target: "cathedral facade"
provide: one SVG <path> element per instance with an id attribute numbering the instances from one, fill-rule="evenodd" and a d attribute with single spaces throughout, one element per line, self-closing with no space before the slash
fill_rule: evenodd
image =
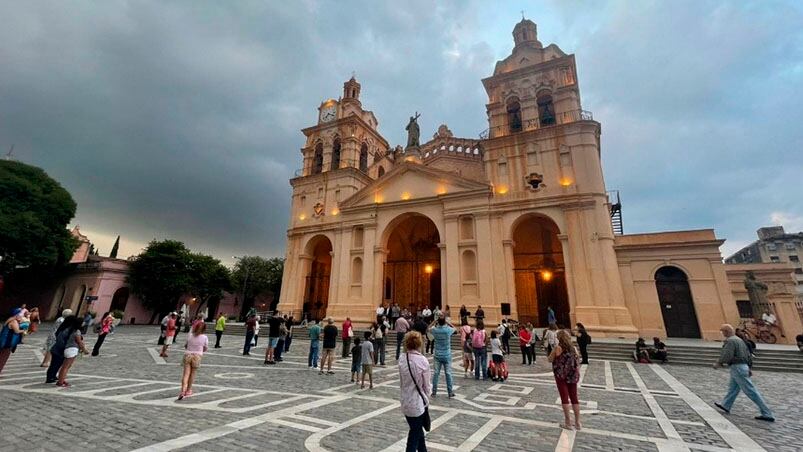
<path id="1" fill-rule="evenodd" d="M 630 337 L 646 335 L 717 338 L 720 323 L 739 321 L 718 247 L 723 243 L 710 230 L 624 235 L 617 232 L 617 201 L 607 193 L 601 165 L 600 124 L 582 108 L 575 58 L 554 44 L 542 46 L 534 23 L 524 19 L 513 28 L 514 46 L 511 55 L 496 64 L 492 75 L 482 80 L 487 96 L 488 129 L 478 138 L 458 138 L 443 124 L 428 142 L 391 147 L 378 131 L 378 119 L 360 103 L 360 85 L 353 77 L 344 84 L 341 99 L 328 99 L 319 106 L 318 124 L 302 130 L 307 140 L 302 149 L 303 167 L 292 180 L 292 206 L 279 310 L 320 319 L 329 316 L 364 323 L 372 321 L 377 305 L 397 303 L 414 311 L 424 306 L 450 307 L 454 317 L 463 304 L 473 312 L 481 305 L 491 326 L 506 317 L 545 326 L 548 306 L 556 312 L 558 324 L 568 326 L 580 321 L 599 336 Z"/>

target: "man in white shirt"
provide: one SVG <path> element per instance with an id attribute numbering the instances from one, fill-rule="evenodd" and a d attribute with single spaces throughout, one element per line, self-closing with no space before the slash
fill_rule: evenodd
<path id="1" fill-rule="evenodd" d="M 765 311 L 765 312 L 762 316 L 762 320 L 771 326 L 775 325 L 777 321 L 777 319 L 775 315 L 767 311 Z"/>
<path id="2" fill-rule="evenodd" d="M 376 320 L 377 324 L 381 324 L 382 318 L 382 317 L 386 315 L 385 311 L 386 311 L 384 304 L 380 304 L 376 310 Z"/>
<path id="3" fill-rule="evenodd" d="M 428 306 L 426 306 L 422 311 L 422 316 L 427 323 L 430 323 L 432 320 L 432 312 Z"/>

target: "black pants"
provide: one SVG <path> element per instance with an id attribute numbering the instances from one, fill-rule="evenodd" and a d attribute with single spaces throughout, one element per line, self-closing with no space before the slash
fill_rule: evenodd
<path id="1" fill-rule="evenodd" d="M 247 355 L 250 354 L 251 344 L 251 342 L 254 336 L 254 331 L 247 331 L 246 334 L 245 338 L 245 342 L 243 350 L 243 355 Z"/>
<path id="2" fill-rule="evenodd" d="M 429 337 L 427 337 L 426 342 L 426 353 L 433 353 L 434 349 L 434 341 L 430 340 Z"/>
<path id="3" fill-rule="evenodd" d="M 292 336 L 288 335 L 285 339 L 284 348 L 284 352 L 289 352 L 290 347 L 292 340 Z"/>
<path id="4" fill-rule="evenodd" d="M 350 351 L 351 337 L 345 337 L 342 339 L 343 345 L 341 356 L 341 358 L 345 358 L 349 355 Z"/>
<path id="5" fill-rule="evenodd" d="M 99 354 L 100 349 L 108 333 L 102 333 L 100 334 L 99 334 L 98 338 L 93 348 L 93 350 L 91 355 L 94 356 L 98 356 Z"/>
<path id="6" fill-rule="evenodd" d="M 421 416 L 413 417 L 405 416 L 407 422 L 410 428 L 407 439 L 406 448 L 406 452 L 427 452 L 425 441 L 425 433 L 423 427 L 423 413 Z"/>
<path id="7" fill-rule="evenodd" d="M 533 357 L 532 350 L 533 346 L 531 345 L 529 346 L 523 346 L 521 347 L 522 359 L 522 364 L 532 364 Z"/>
<path id="8" fill-rule="evenodd" d="M 222 337 L 223 331 L 219 331 L 217 330 L 215 331 L 216 337 L 216 341 L 215 348 L 220 348 L 220 341 Z"/>
<path id="9" fill-rule="evenodd" d="M 280 337 L 278 340 L 277 345 L 274 350 L 274 360 L 278 361 L 282 359 L 282 354 L 284 350 L 284 346 L 285 338 Z"/>
<path id="10" fill-rule="evenodd" d="M 510 339 L 510 336 L 504 335 L 503 334 L 501 340 L 502 344 L 502 348 L 505 354 L 510 354 L 510 347 L 509 343 Z"/>
<path id="11" fill-rule="evenodd" d="M 65 359 L 63 354 L 59 354 L 51 352 L 51 359 L 46 375 L 46 382 L 55 382 L 57 379 L 58 372 L 63 363 Z"/>
<path id="12" fill-rule="evenodd" d="M 581 357 L 582 359 L 581 364 L 588 364 L 588 358 L 587 345 L 583 344 L 585 345 L 580 345 L 580 351 Z"/>

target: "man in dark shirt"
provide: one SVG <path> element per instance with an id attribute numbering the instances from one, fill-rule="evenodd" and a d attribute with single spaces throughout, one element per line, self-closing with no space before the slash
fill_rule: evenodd
<path id="1" fill-rule="evenodd" d="M 325 364 L 327 365 L 327 374 L 334 374 L 331 369 L 334 359 L 338 330 L 334 323 L 334 321 L 330 316 L 327 320 L 327 324 L 323 330 L 323 357 L 322 357 L 320 374 L 324 373 L 323 369 Z"/>
<path id="2" fill-rule="evenodd" d="M 277 346 L 281 335 L 280 330 L 281 326 L 285 321 L 277 311 L 272 316 L 268 318 L 269 331 L 268 338 L 268 346 L 266 350 L 265 360 L 264 364 L 275 364 L 274 353 L 275 349 Z"/>
<path id="3" fill-rule="evenodd" d="M 243 355 L 249 356 L 250 354 L 251 343 L 254 337 L 255 332 L 256 318 L 255 316 L 249 316 L 246 321 L 246 331 L 245 342 L 243 350 Z"/>
<path id="4" fill-rule="evenodd" d="M 484 320 L 485 314 L 484 316 L 484 311 L 481 306 L 482 305 L 478 305 L 478 308 L 475 313 L 475 318 L 478 320 Z"/>

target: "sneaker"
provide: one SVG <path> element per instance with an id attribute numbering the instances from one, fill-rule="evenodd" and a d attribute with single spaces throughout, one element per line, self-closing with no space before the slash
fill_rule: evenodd
<path id="1" fill-rule="evenodd" d="M 453 398 L 455 397 L 455 393 L 451 392 L 453 393 L 450 393 L 446 396 L 449 398 Z"/>
<path id="2" fill-rule="evenodd" d="M 326 373 L 330 375 L 334 375 L 334 372 L 332 371 L 327 371 Z"/>
<path id="3" fill-rule="evenodd" d="M 730 414 L 730 410 L 729 410 L 719 403 L 715 401 L 714 405 L 722 411 L 727 414 Z"/>
<path id="4" fill-rule="evenodd" d="M 263 365 L 267 365 L 271 363 L 267 360 L 265 360 L 263 364 Z"/>
<path id="5" fill-rule="evenodd" d="M 181 392 L 180 393 L 178 397 L 177 400 L 181 400 L 185 397 L 185 393 L 183 391 Z"/>
<path id="6" fill-rule="evenodd" d="M 47 380 L 46 379 L 45 384 L 51 384 L 57 382 L 56 378 L 51 380 Z"/>
<path id="7" fill-rule="evenodd" d="M 56 386 L 66 388 L 71 386 L 71 384 L 69 382 L 65 381 L 62 383 L 57 382 L 56 385 Z"/>
<path id="8" fill-rule="evenodd" d="M 324 371 L 322 370 L 318 373 L 321 375 L 325 374 L 324 373 Z"/>
<path id="9" fill-rule="evenodd" d="M 434 392 L 432 392 L 431 395 L 432 398 L 435 398 L 437 394 Z"/>
<path id="10" fill-rule="evenodd" d="M 755 419 L 758 420 L 769 422 L 774 422 L 775 420 L 773 417 L 761 415 L 760 416 L 756 416 Z"/>

